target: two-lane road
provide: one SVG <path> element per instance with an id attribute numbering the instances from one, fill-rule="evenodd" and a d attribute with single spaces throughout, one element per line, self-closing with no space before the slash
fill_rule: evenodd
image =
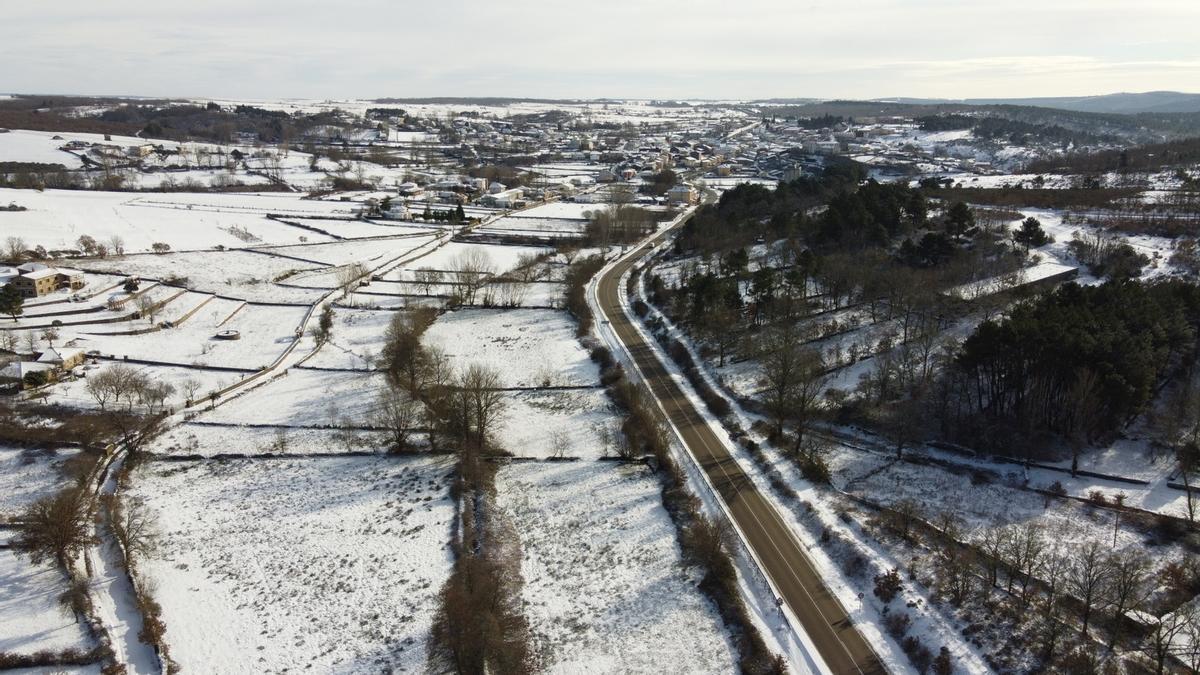
<path id="1" fill-rule="evenodd" d="M 621 276 L 652 249 L 645 245 L 605 272 L 596 284 L 598 301 L 614 332 L 640 370 L 651 390 L 682 437 L 687 449 L 705 471 L 773 583 L 830 670 L 838 674 L 871 674 L 887 672 L 865 639 L 850 622 L 843 608 L 829 590 L 776 510 L 760 493 L 661 362 L 656 353 L 632 324 L 621 303 Z"/>

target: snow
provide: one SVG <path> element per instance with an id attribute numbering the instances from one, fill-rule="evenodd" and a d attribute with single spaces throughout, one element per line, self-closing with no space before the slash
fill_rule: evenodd
<path id="1" fill-rule="evenodd" d="M 0 161 L 54 164 L 60 164 L 67 168 L 74 169 L 82 166 L 82 160 L 74 154 L 58 149 L 68 141 L 67 135 L 28 130 L 14 129 L 0 134 Z M 65 140 L 52 140 L 55 135 L 62 135 Z M 101 142 L 104 136 L 96 136 Z"/>
<path id="2" fill-rule="evenodd" d="M 79 449 L 67 447 L 35 448 L 22 448 L 0 444 L 0 521 L 8 520 L 38 499 L 49 496 L 68 483 L 69 478 L 63 471 L 66 462 L 80 454 Z"/>
<path id="3" fill-rule="evenodd" d="M 451 460 L 444 458 L 353 458 L 214 462 L 155 462 L 139 470 L 134 479 L 133 497 L 143 499 L 157 514 L 164 537 L 158 554 L 141 567 L 156 584 L 172 656 L 187 672 L 285 672 L 300 662 L 321 672 L 425 672 L 426 644 L 438 591 L 451 567 L 450 534 L 455 508 L 449 494 Z"/>
<path id="4" fill-rule="evenodd" d="M 185 422 L 173 427 L 145 445 L 147 452 L 158 455 L 213 457 L 219 455 L 252 455 L 273 454 L 291 456 L 338 454 L 351 450 L 360 451 L 383 448 L 384 443 L 379 433 L 357 432 L 349 434 L 334 428 L 291 428 L 276 426 L 245 426 L 238 424 L 209 424 L 201 419 L 191 422 Z M 325 424 L 328 418 L 311 421 L 316 424 Z M 278 448 L 281 438 L 285 447 Z"/>
<path id="5" fill-rule="evenodd" d="M 294 339 L 294 331 L 301 323 L 307 311 L 305 307 L 247 305 L 235 300 L 216 298 L 209 301 L 194 315 L 179 326 L 139 335 L 102 335 L 101 331 L 127 330 L 147 327 L 145 322 L 75 327 L 80 337 L 70 345 L 89 352 L 95 349 L 107 356 L 152 360 L 184 365 L 216 366 L 229 368 L 258 369 L 272 362 Z M 241 334 L 239 340 L 218 340 L 213 335 L 222 330 L 237 330 Z M 177 314 L 164 309 L 157 319 L 164 320 Z"/>
<path id="6" fill-rule="evenodd" d="M 523 611 L 530 623 L 534 646 L 547 673 L 604 672 L 729 672 L 736 669 L 736 657 L 715 608 L 697 588 L 698 572 L 683 568 L 673 526 L 661 503 L 658 483 L 646 468 L 609 462 L 516 463 L 505 467 L 497 474 L 498 502 L 520 533 L 524 550 L 521 563 Z"/>
<path id="7" fill-rule="evenodd" d="M 266 424 L 300 426 L 321 424 L 360 426 L 369 425 L 377 393 L 384 385 L 383 374 L 362 372 L 331 372 L 291 368 L 284 374 L 250 391 L 233 401 L 201 416 L 202 421 L 238 424 Z"/>
<path id="8" fill-rule="evenodd" d="M 252 243 L 286 244 L 300 242 L 302 237 L 311 240 L 329 240 L 323 235 L 265 218 L 268 213 L 311 215 L 350 214 L 352 205 L 301 199 L 299 195 L 276 193 L 148 193 L 55 190 L 35 191 L 2 188 L 0 192 L 0 203 L 16 202 L 28 211 L 1 213 L 5 234 L 23 238 L 29 246 L 43 245 L 49 250 L 77 248 L 75 241 L 86 233 L 104 244 L 114 235 L 123 237 L 127 253 L 148 251 L 153 242 L 164 242 L 177 250 L 201 249 L 221 245 L 228 247 L 245 246 L 248 242 L 229 231 L 232 227 L 242 228 L 253 235 Z"/>
<path id="9" fill-rule="evenodd" d="M 493 245 L 452 241 L 434 250 L 429 254 L 386 274 L 383 278 L 395 281 L 412 280 L 414 270 L 424 267 L 446 271 L 455 269 L 458 258 L 469 250 L 479 250 L 483 252 L 496 273 L 503 273 L 516 267 L 519 263 L 521 257 L 536 255 L 551 251 L 547 248 L 527 246 Z"/>
<path id="10" fill-rule="evenodd" d="M 552 457 L 555 453 L 556 442 L 566 448 L 564 455 L 594 459 L 613 455 L 616 451 L 613 447 L 605 448 L 603 430 L 606 426 L 611 438 L 618 436 L 619 420 L 615 417 L 604 390 L 598 389 L 547 391 L 527 391 L 506 393 L 504 401 L 505 406 L 494 435 L 499 446 L 519 457 Z"/>
<path id="11" fill-rule="evenodd" d="M 148 278 L 168 279 L 176 276 L 186 279 L 185 285 L 191 289 L 254 301 L 271 302 L 311 303 L 325 291 L 288 287 L 273 283 L 274 279 L 300 271 L 318 269 L 320 265 L 268 254 L 237 250 L 223 251 L 199 251 L 158 255 L 141 255 L 89 260 L 80 264 L 89 268 L 115 273 L 136 275 Z"/>
<path id="12" fill-rule="evenodd" d="M 58 605 L 58 596 L 68 589 L 66 578 L 60 570 L 45 563 L 36 567 L 26 558 L 17 556 L 11 551 L 0 551 L 0 653 L 31 654 L 44 650 L 57 651 L 68 649 L 88 649 L 91 642 L 82 624 L 76 623 L 68 611 L 65 615 Z"/>
<path id="13" fill-rule="evenodd" d="M 386 341 L 386 332 L 395 312 L 388 311 L 339 308 L 335 310 L 332 337 L 313 357 L 304 362 L 304 366 L 322 368 L 344 368 L 367 369 L 373 367 L 373 360 L 381 353 Z M 357 295 L 360 299 L 366 296 Z"/>
<path id="14" fill-rule="evenodd" d="M 475 362 L 498 370 L 501 387 L 515 387 L 579 385 L 597 384 L 599 380 L 598 367 L 590 361 L 588 352 L 574 339 L 575 323 L 566 312 L 555 310 L 529 309 L 499 310 L 467 309 L 444 313 L 425 333 L 423 343 L 427 346 L 438 346 L 461 368 Z"/>

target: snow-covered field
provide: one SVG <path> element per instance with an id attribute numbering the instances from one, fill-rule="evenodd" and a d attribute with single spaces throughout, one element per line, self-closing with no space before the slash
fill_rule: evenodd
<path id="1" fill-rule="evenodd" d="M 28 211 L 0 213 L 4 234 L 21 237 L 30 247 L 42 245 L 49 249 L 75 249 L 77 239 L 85 233 L 103 244 L 118 234 L 124 241 L 125 250 L 130 253 L 148 251 L 152 243 L 163 242 L 178 250 L 208 249 L 218 245 L 240 247 L 249 244 L 290 244 L 305 241 L 331 241 L 330 237 L 265 218 L 268 213 L 307 215 L 351 215 L 353 204 L 300 199 L 300 194 L 272 193 L 257 194 L 181 193 L 145 194 L 122 192 L 50 190 L 43 191 L 0 189 L 0 204 L 17 203 Z"/>
<path id="2" fill-rule="evenodd" d="M 287 672 L 301 664 L 321 672 L 426 672 L 426 644 L 437 592 L 450 571 L 451 553 L 448 545 L 455 508 L 449 494 L 451 461 L 443 458 L 353 458 L 248 461 L 152 462 L 138 471 L 129 497 L 143 500 L 156 513 L 163 535 L 158 551 L 141 569 L 156 584 L 172 656 L 188 672 Z"/>
<path id="3" fill-rule="evenodd" d="M 619 422 L 602 388 L 584 390 L 511 392 L 505 395 L 505 406 L 495 432 L 496 439 L 501 448 L 519 457 L 551 457 L 560 451 L 563 455 L 591 459 L 615 455 L 616 447 L 606 447 L 605 436 L 607 432 L 610 446 L 619 433 Z"/>
<path id="4" fill-rule="evenodd" d="M 283 278 L 298 271 L 318 269 L 322 265 L 269 254 L 237 250 L 223 251 L 199 251 L 158 255 L 144 255 L 88 260 L 79 264 L 88 268 L 120 274 L 130 274 L 159 279 L 178 277 L 186 280 L 186 286 L 191 289 L 254 301 L 275 302 L 308 303 L 323 295 L 324 291 L 288 287 L 272 283 L 274 279 Z"/>
<path id="5" fill-rule="evenodd" d="M 332 372 L 291 368 L 288 372 L 201 416 L 202 421 L 241 424 L 272 424 L 296 426 L 323 425 L 338 425 L 361 426 L 369 424 L 377 393 L 384 384 L 383 375 L 361 372 Z"/>
<path id="6" fill-rule="evenodd" d="M 577 462 L 518 463 L 504 467 L 497 475 L 498 500 L 522 538 L 523 609 L 531 627 L 534 648 L 546 673 L 623 672 L 717 673 L 735 670 L 736 658 L 714 606 L 697 590 L 697 574 L 684 568 L 673 527 L 662 505 L 657 482 L 645 467 L 582 460 Z"/>
<path id="7" fill-rule="evenodd" d="M 103 355 L 161 361 L 177 364 L 257 369 L 272 362 L 294 341 L 295 331 L 302 321 L 307 311 L 305 307 L 249 305 L 233 300 L 216 298 L 208 302 L 194 315 L 180 326 L 139 335 L 104 335 L 103 332 L 146 327 L 144 322 L 77 327 L 78 339 L 71 342 L 71 346 L 88 351 L 97 350 Z M 218 331 L 237 330 L 241 337 L 236 340 L 219 340 L 214 337 Z M 159 318 L 165 319 L 172 313 L 164 312 Z"/>
<path id="8" fill-rule="evenodd" d="M 500 376 L 500 387 L 524 387 L 598 384 L 598 369 L 574 337 L 575 323 L 565 312 L 554 310 L 525 309 L 507 310 L 484 310 L 470 309 L 450 312 L 440 316 L 424 335 L 424 345 L 438 345 L 460 368 L 475 363 L 496 369 Z"/>
<path id="9" fill-rule="evenodd" d="M 493 245 L 459 242 L 449 242 L 426 255 L 385 275 L 385 279 L 396 281 L 411 281 L 415 270 L 424 267 L 445 271 L 456 269 L 456 263 L 464 253 L 473 250 L 482 251 L 491 267 L 499 274 L 515 268 L 523 255 L 536 255 L 550 250 L 541 247 Z"/>
<path id="10" fill-rule="evenodd" d="M 366 369 L 374 367 L 374 361 L 381 352 L 386 342 L 386 332 L 395 312 L 379 310 L 360 310 L 345 308 L 340 308 L 335 311 L 332 338 L 311 358 L 305 361 L 305 366 L 321 368 L 343 368 Z"/>
<path id="11" fill-rule="evenodd" d="M 82 625 L 76 622 L 69 612 L 63 613 L 58 604 L 58 596 L 67 589 L 66 577 L 58 568 L 45 563 L 34 567 L 27 558 L 15 556 L 11 551 L 0 551 L 0 653 L 7 653 L 27 655 L 42 651 L 56 652 L 68 649 L 88 650 L 91 642 Z"/>
<path id="12" fill-rule="evenodd" d="M 68 476 L 63 473 L 64 463 L 81 452 L 76 448 L 22 448 L 0 444 L 0 522 L 7 520 L 38 499 L 52 494 L 69 482 Z"/>
<path id="13" fill-rule="evenodd" d="M 144 446 L 149 453 L 173 456 L 259 455 L 264 454 L 286 455 L 339 454 L 351 450 L 359 452 L 384 448 L 385 442 L 380 433 L 360 432 L 347 433 L 343 430 L 331 428 L 285 428 L 269 426 L 251 427 L 235 424 L 209 424 L 199 420 L 176 425 Z M 313 424 L 324 424 L 324 420 L 314 420 Z"/>

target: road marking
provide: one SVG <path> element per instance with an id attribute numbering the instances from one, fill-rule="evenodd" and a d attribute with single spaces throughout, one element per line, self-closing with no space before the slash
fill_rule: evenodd
<path id="1" fill-rule="evenodd" d="M 700 414 L 654 350 L 633 325 L 634 319 L 628 316 L 620 302 L 620 279 L 647 250 L 644 246 L 636 256 L 621 262 L 608 271 L 598 284 L 598 289 L 607 296 L 603 302 L 598 303 L 639 372 L 650 387 L 650 393 L 666 415 L 666 408 L 661 397 L 654 392 L 654 381 L 670 395 L 672 387 L 678 394 L 668 397 L 691 427 L 693 435 L 702 444 L 710 459 L 716 462 L 725 479 L 733 487 L 734 495 L 743 495 L 743 503 L 757 527 L 810 602 L 831 636 L 837 643 L 859 673 L 865 672 L 809 589 L 758 515 L 757 510 L 764 509 L 770 513 L 770 520 L 782 531 L 800 559 L 804 560 L 813 580 L 820 582 L 820 576 L 791 531 L 775 509 L 766 502 L 751 479 Z M 724 457 L 734 463 L 742 480 L 751 484 L 748 492 L 757 502 L 757 507 L 745 497 L 719 455 L 713 449 L 709 438 L 720 447 Z M 866 639 L 853 626 L 848 612 L 841 606 L 847 626 L 858 636 L 874 661 L 882 669 L 882 661 Z M 639 362 L 639 355 L 643 361 L 651 361 L 649 370 L 657 372 L 651 377 Z M 840 603 L 826 586 L 829 599 L 840 608 Z M 702 461 L 698 461 L 700 471 L 712 474 Z M 729 505 L 718 488 L 716 497 Z M 648 354 L 635 354 L 635 346 Z M 615 315 L 621 317 L 616 324 L 611 323 Z M 730 516 L 734 516 L 733 507 L 729 506 Z M 685 450 L 692 450 L 684 440 Z M 764 573 L 771 574 L 764 564 Z M 699 459 L 696 452 L 691 452 L 694 458 Z"/>

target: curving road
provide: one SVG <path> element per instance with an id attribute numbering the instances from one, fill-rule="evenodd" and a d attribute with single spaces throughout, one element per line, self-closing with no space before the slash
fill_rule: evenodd
<path id="1" fill-rule="evenodd" d="M 796 540 L 773 506 L 758 492 L 749 476 L 742 470 L 725 445 L 696 409 L 646 340 L 634 327 L 621 302 L 621 276 L 653 249 L 647 243 L 602 273 L 596 288 L 598 302 L 613 331 L 640 370 L 651 390 L 682 437 L 687 448 L 706 473 L 774 585 L 831 672 L 839 674 L 866 674 L 887 673 L 886 669 L 860 633 L 850 622 L 844 609 L 828 589 Z"/>

